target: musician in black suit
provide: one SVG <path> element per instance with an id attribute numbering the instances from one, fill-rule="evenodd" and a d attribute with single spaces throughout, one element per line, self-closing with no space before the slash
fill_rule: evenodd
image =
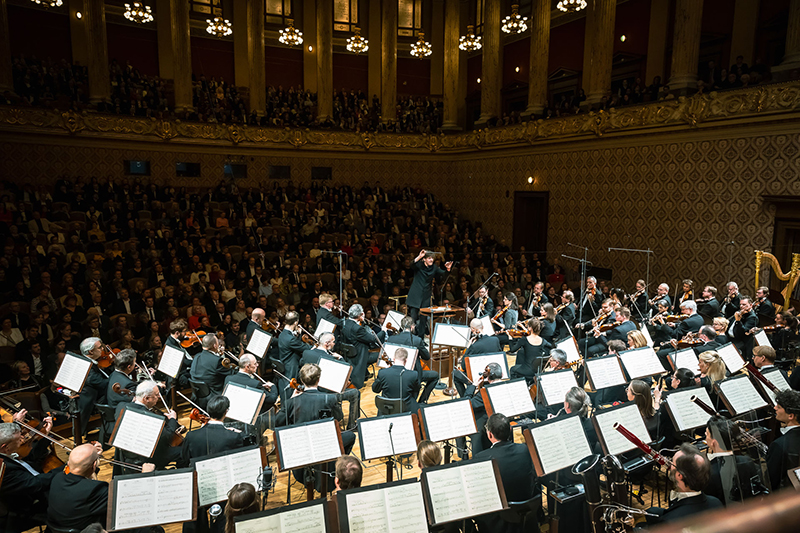
<path id="1" fill-rule="evenodd" d="M 333 348 L 335 344 L 335 338 L 333 333 L 325 332 L 319 336 L 319 345 L 317 348 L 304 351 L 300 366 L 311 363 L 318 365 L 321 359 L 333 360 L 342 363 L 347 363 L 340 354 L 333 352 Z M 343 392 L 339 393 L 340 401 L 348 401 L 349 405 L 348 423 L 347 430 L 354 430 L 356 422 L 360 414 L 360 390 L 353 385 L 353 388 L 348 387 Z M 351 373 L 350 383 L 352 384 L 352 371 Z"/>
<path id="2" fill-rule="evenodd" d="M 318 327 L 322 320 L 335 324 L 334 335 L 338 344 L 344 322 L 344 320 L 335 316 L 332 312 L 334 304 L 334 296 L 328 293 L 324 293 L 319 295 L 319 302 L 320 306 L 317 311 L 315 325 Z"/>
<path id="3" fill-rule="evenodd" d="M 544 293 L 544 282 L 537 282 L 534 286 L 529 302 L 526 302 L 526 308 L 524 311 L 523 315 L 529 317 L 539 317 L 541 314 L 541 308 L 544 304 L 549 303 L 549 299 Z"/>
<path id="4" fill-rule="evenodd" d="M 189 467 L 190 460 L 242 447 L 245 445 L 242 433 L 236 430 L 225 427 L 223 423 L 230 406 L 230 400 L 224 396 L 214 396 L 209 400 L 206 410 L 210 418 L 209 422 L 199 429 L 188 433 L 181 448 L 181 456 L 177 467 Z"/>
<path id="5" fill-rule="evenodd" d="M 285 374 L 289 379 L 296 378 L 300 367 L 299 362 L 304 351 L 310 346 L 301 340 L 300 334 L 298 313 L 294 311 L 290 311 L 285 315 L 284 327 L 278 337 L 279 356 L 280 360 L 285 366 Z"/>
<path id="6" fill-rule="evenodd" d="M 434 264 L 435 252 L 427 252 L 423 249 L 415 259 L 412 267 L 415 273 L 406 301 L 409 310 L 409 314 L 414 320 L 417 325 L 416 334 L 422 337 L 426 334 L 427 322 L 425 318 L 420 316 L 420 309 L 424 307 L 431 307 L 432 284 L 435 279 L 440 278 L 444 275 L 445 271 L 449 272 L 452 266 L 452 261 L 445 263 L 445 270 Z"/>
<path id="7" fill-rule="evenodd" d="M 650 310 L 652 311 L 652 315 L 658 314 L 660 311 L 658 308 L 658 302 L 665 302 L 667 310 L 672 307 L 672 301 L 669 295 L 669 287 L 667 283 L 662 283 L 657 287 L 656 291 L 656 295 L 650 300 L 648 302 L 650 305 Z"/>
<path id="8" fill-rule="evenodd" d="M 562 303 L 557 310 L 556 320 L 558 332 L 558 338 L 560 339 L 571 335 L 571 329 L 575 323 L 577 310 L 574 301 L 574 294 L 570 291 L 565 291 L 562 294 Z"/>
<path id="9" fill-rule="evenodd" d="M 606 298 L 602 303 L 597 316 L 588 315 L 588 320 L 575 326 L 575 328 L 584 331 L 584 336 L 579 343 L 579 347 L 587 357 L 596 355 L 605 351 L 605 346 L 599 342 L 600 334 L 599 327 L 606 325 L 612 325 L 616 323 L 615 304 L 614 300 Z M 587 318 L 586 313 L 583 318 Z"/>
<path id="10" fill-rule="evenodd" d="M 769 479 L 773 490 L 792 486 L 788 474 L 788 470 L 800 467 L 800 392 L 792 390 L 777 392 L 774 409 L 776 420 L 780 422 L 782 426 L 780 430 L 782 434 L 771 443 L 767 452 L 766 460 Z"/>
<path id="11" fill-rule="evenodd" d="M 752 300 L 749 296 L 741 295 L 739 302 L 740 309 L 734 314 L 733 323 L 729 328 L 731 335 L 731 340 L 741 353 L 745 361 L 750 361 L 752 357 L 752 351 L 754 343 L 754 336 L 751 331 L 758 326 L 758 318 L 753 311 Z"/>
<path id="12" fill-rule="evenodd" d="M 466 374 L 466 359 L 473 355 L 502 352 L 499 340 L 496 336 L 490 335 L 483 335 L 483 323 L 478 319 L 473 319 L 470 323 L 471 334 L 475 335 L 474 340 L 467 348 L 462 359 L 458 364 L 453 376 L 454 384 L 460 396 L 464 396 L 466 388 L 470 383 L 470 381 Z"/>
<path id="13" fill-rule="evenodd" d="M 740 297 L 738 284 L 731 281 L 726 285 L 727 295 L 723 300 L 721 306 L 721 312 L 724 317 L 730 321 L 733 316 L 740 309 Z"/>
<path id="14" fill-rule="evenodd" d="M 82 341 L 80 346 L 82 355 L 91 359 L 93 363 L 83 388 L 80 393 L 78 401 L 78 406 L 81 426 L 80 430 L 82 435 L 85 435 L 91 415 L 97 403 L 105 403 L 106 399 L 106 393 L 108 386 L 108 374 L 98 366 L 97 361 L 102 354 L 102 340 L 93 336 Z"/>
<path id="15" fill-rule="evenodd" d="M 720 304 L 716 297 L 717 293 L 716 287 L 708 285 L 703 288 L 701 295 L 701 298 L 696 300 L 698 308 L 698 313 L 704 318 L 704 322 L 708 323 L 716 317 L 720 316 Z"/>
<path id="16" fill-rule="evenodd" d="M 431 357 L 423 339 L 413 334 L 415 325 L 414 321 L 411 317 L 407 316 L 401 320 L 401 325 L 402 331 L 388 338 L 393 343 L 412 347 L 417 349 L 417 358 L 415 362 L 414 369 L 417 373 L 421 382 L 425 384 L 419 397 L 418 403 L 426 404 L 435 387 L 439 380 L 439 373 L 431 370 L 424 370 L 421 361 L 430 361 Z"/>
<path id="17" fill-rule="evenodd" d="M 125 349 L 116 354 L 114 363 L 115 369 L 109 376 L 106 394 L 108 406 L 116 408 L 119 403 L 132 401 L 132 395 L 120 392 L 118 393 L 113 390 L 115 384 L 119 384 L 121 389 L 126 389 L 134 393 L 138 383 L 131 378 L 132 373 L 136 367 L 136 354 L 134 350 L 130 349 Z"/>
<path id="18" fill-rule="evenodd" d="M 252 311 L 250 320 L 247 323 L 245 330 L 246 337 L 248 342 L 252 338 L 253 332 L 257 329 L 261 328 L 266 315 L 264 309 L 256 307 Z"/>
<path id="19" fill-rule="evenodd" d="M 373 391 L 387 398 L 403 400 L 404 412 L 416 412 L 420 409 L 416 399 L 419 389 L 419 378 L 417 372 L 405 369 L 408 353 L 405 348 L 398 348 L 395 352 L 392 366 L 380 370 L 372 385 Z"/>
<path id="20" fill-rule="evenodd" d="M 188 324 L 186 320 L 181 318 L 173 321 L 169 327 L 169 334 L 164 342 L 165 346 L 170 346 L 183 352 L 184 356 L 177 377 L 178 384 L 182 387 L 188 386 L 188 380 L 190 376 L 190 369 L 192 362 L 192 358 L 186 350 L 182 347 L 181 342 L 183 340 L 188 329 Z"/>
<path id="21" fill-rule="evenodd" d="M 485 286 L 481 286 L 478 291 L 477 299 L 471 303 L 469 308 L 472 314 L 476 318 L 481 318 L 484 316 L 494 317 L 494 303 L 488 293 L 488 288 Z"/>
<path id="22" fill-rule="evenodd" d="M 705 325 L 700 328 L 697 338 L 703 343 L 698 345 L 694 345 L 693 348 L 698 357 L 701 353 L 708 351 L 716 351 L 723 345 L 717 341 L 718 336 L 713 326 Z M 675 346 L 677 346 L 677 340 L 673 339 L 675 342 Z"/>
<path id="23" fill-rule="evenodd" d="M 253 354 L 245 353 L 239 358 L 238 365 L 238 371 L 225 377 L 223 388 L 229 383 L 234 383 L 251 388 L 265 391 L 267 395 L 262 406 L 262 413 L 268 411 L 276 402 L 278 398 L 278 387 L 269 382 L 265 383 L 257 377 L 258 365 L 258 360 Z"/>
<path id="24" fill-rule="evenodd" d="M 598 344 L 590 347 L 588 351 L 589 356 L 594 356 L 607 351 L 608 341 L 617 340 L 627 343 L 628 333 L 637 329 L 635 323 L 630 320 L 631 316 L 631 311 L 625 307 L 616 310 L 614 328 L 605 332 L 600 332 L 597 336 Z"/>
<path id="25" fill-rule="evenodd" d="M 599 314 L 601 305 L 606 296 L 596 287 L 597 279 L 593 276 L 589 276 L 587 279 L 587 285 L 581 296 L 578 308 L 582 308 L 583 312 L 582 315 L 583 319 L 592 319 Z"/>
<path id="26" fill-rule="evenodd" d="M 679 323 L 667 322 L 665 323 L 662 317 L 658 317 L 654 319 L 654 324 L 659 324 L 656 328 L 666 336 L 679 340 L 686 336 L 689 333 L 697 333 L 703 324 L 703 318 L 697 312 L 697 304 L 692 300 L 687 300 L 680 304 L 681 314 L 687 317 Z"/>
<path id="27" fill-rule="evenodd" d="M 43 438 L 35 441 L 29 454 L 26 458 L 15 457 L 19 450 L 23 437 L 19 426 L 15 423 L 1 423 L 0 428 L 0 455 L 5 464 L 6 470 L 0 486 L 0 499 L 11 512 L 6 519 L 6 531 L 18 533 L 44 523 L 35 516 L 42 516 L 46 511 L 49 488 L 53 478 L 59 470 L 54 470 L 48 473 L 42 473 L 41 462 L 50 452 L 49 448 L 50 442 Z M 46 417 L 40 430 L 47 435 L 52 427 L 52 419 Z M 24 409 L 13 415 L 13 421 L 24 421 L 26 414 Z"/>
<path id="28" fill-rule="evenodd" d="M 756 290 L 755 301 L 753 307 L 759 322 L 759 326 L 771 325 L 775 322 L 776 310 L 774 304 L 768 299 L 769 291 L 768 287 L 762 286 Z"/>
<path id="29" fill-rule="evenodd" d="M 507 500 L 517 502 L 526 501 L 534 497 L 538 490 L 538 480 L 534 470 L 530 452 L 524 444 L 513 442 L 513 436 L 508 418 L 499 413 L 494 413 L 488 419 L 485 429 L 491 447 L 475 455 L 475 459 L 494 459 L 497 463 Z M 480 531 L 497 532 L 506 530 L 507 525 L 502 517 L 502 513 L 487 514 L 476 518 L 476 522 Z"/>
<path id="30" fill-rule="evenodd" d="M 222 364 L 222 357 L 217 353 L 219 346 L 219 340 L 212 332 L 203 337 L 201 342 L 203 350 L 194 356 L 191 367 L 191 376 L 192 380 L 204 382 L 208 387 L 212 394 L 222 394 L 224 387 L 225 378 L 231 374 L 231 370 L 226 368 Z"/>
<path id="31" fill-rule="evenodd" d="M 692 515 L 723 507 L 719 499 L 702 493 L 708 484 L 711 470 L 709 461 L 694 445 L 683 443 L 673 458 L 673 463 L 669 469 L 668 476 L 675 489 L 672 493 L 668 509 L 652 507 L 647 512 L 658 515 L 657 517 L 647 517 L 647 524 L 654 524 L 677 521 Z"/>
<path id="32" fill-rule="evenodd" d="M 625 301 L 629 304 L 633 318 L 640 323 L 647 317 L 649 309 L 648 300 L 648 295 L 646 289 L 646 285 L 645 281 L 640 279 L 636 283 L 636 290 L 634 294 L 626 296 Z"/>
<path id="33" fill-rule="evenodd" d="M 742 429 L 728 419 L 718 416 L 712 416 L 708 421 L 705 434 L 711 470 L 709 483 L 703 492 L 718 499 L 726 505 L 749 498 L 753 496 L 753 481 L 757 485 L 761 484 L 760 470 L 750 457 L 742 455 L 733 455 L 733 444 L 742 433 Z"/>
<path id="34" fill-rule="evenodd" d="M 354 345 L 356 352 L 356 357 L 349 361 L 353 366 L 351 377 L 351 382 L 359 389 L 364 386 L 364 382 L 368 379 L 367 366 L 377 361 L 377 354 L 370 353 L 370 348 L 376 347 L 384 341 L 386 335 L 384 331 L 376 334 L 364 323 L 364 312 L 361 304 L 353 304 L 348 311 L 349 319 L 345 320 L 342 330 L 342 342 Z"/>

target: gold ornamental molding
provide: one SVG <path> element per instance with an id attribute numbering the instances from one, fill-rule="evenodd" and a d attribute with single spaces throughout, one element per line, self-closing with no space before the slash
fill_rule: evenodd
<path id="1" fill-rule="evenodd" d="M 629 134 L 644 130 L 667 127 L 691 129 L 706 126 L 714 126 L 751 117 L 777 118 L 797 111 L 800 106 L 800 82 L 796 81 L 724 92 L 715 92 L 638 105 L 545 120 L 540 119 L 521 124 L 454 134 L 409 134 L 348 132 L 300 129 L 257 127 L 235 124 L 202 123 L 106 115 L 89 112 L 81 113 L 18 107 L 0 107 L 0 130 L 13 134 L 24 132 L 42 134 L 79 136 L 100 135 L 133 141 L 152 141 L 232 145 L 254 147 L 387 152 L 452 153 L 540 144 L 565 140 L 591 140 L 611 134 Z"/>

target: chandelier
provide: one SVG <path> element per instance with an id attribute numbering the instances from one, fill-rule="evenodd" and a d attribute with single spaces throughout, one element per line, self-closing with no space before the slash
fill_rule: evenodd
<path id="1" fill-rule="evenodd" d="M 577 12 L 587 7 L 587 3 L 586 0 L 560 0 L 557 5 L 558 9 L 564 12 L 571 13 Z"/>
<path id="2" fill-rule="evenodd" d="M 293 23 L 293 19 L 287 19 L 288 27 L 279 31 L 280 34 L 279 41 L 283 44 L 291 47 L 300 45 L 303 43 L 302 32 L 294 28 Z"/>
<path id="3" fill-rule="evenodd" d="M 420 30 L 418 34 L 419 36 L 417 42 L 411 45 L 411 55 L 412 55 L 420 59 L 432 55 L 432 49 L 430 43 L 424 40 L 424 32 Z"/>
<path id="4" fill-rule="evenodd" d="M 467 34 L 460 37 L 459 45 L 459 49 L 465 51 L 469 51 L 469 52 L 478 50 L 482 48 L 482 42 L 481 44 L 482 36 L 476 36 L 474 32 L 474 25 L 467 25 Z"/>
<path id="5" fill-rule="evenodd" d="M 38 5 L 42 5 L 45 7 L 51 8 L 58 7 L 62 6 L 63 4 L 62 0 L 30 0 L 32 1 Z"/>
<path id="6" fill-rule="evenodd" d="M 217 37 L 222 37 L 232 35 L 232 26 L 230 21 L 221 17 L 216 17 L 213 19 L 207 19 L 207 26 L 206 30 L 208 33 Z"/>
<path id="7" fill-rule="evenodd" d="M 348 51 L 355 53 L 357 55 L 363 52 L 367 52 L 369 48 L 368 44 L 368 40 L 364 38 L 360 35 L 360 28 L 355 27 L 353 36 L 348 38 L 346 47 Z"/>
<path id="8" fill-rule="evenodd" d="M 140 2 L 133 2 L 133 5 L 126 3 L 125 6 L 125 11 L 124 15 L 126 19 L 139 24 L 143 24 L 151 22 L 155 19 L 154 18 L 151 11 L 151 7 L 144 5 Z"/>
<path id="9" fill-rule="evenodd" d="M 519 15 L 519 4 L 512 4 L 512 14 L 504 18 L 501 28 L 503 32 L 517 34 L 526 31 L 528 27 L 527 24 L 528 17 L 523 17 Z"/>

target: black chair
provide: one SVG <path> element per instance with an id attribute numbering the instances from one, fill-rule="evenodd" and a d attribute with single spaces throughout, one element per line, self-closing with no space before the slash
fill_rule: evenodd
<path id="1" fill-rule="evenodd" d="M 405 412 L 405 407 L 402 399 L 400 398 L 395 399 L 391 398 L 386 398 L 378 394 L 375 398 L 375 403 L 379 416 L 386 416 L 398 414 Z"/>
<path id="2" fill-rule="evenodd" d="M 535 495 L 526 501 L 516 502 L 508 501 L 509 509 L 500 512 L 500 517 L 504 523 L 502 530 L 505 533 L 526 533 L 539 531 L 538 515 L 539 511 L 542 507 L 542 497 L 541 493 L 537 491 Z"/>
<path id="3" fill-rule="evenodd" d="M 62 528 L 55 526 L 48 520 L 47 523 L 47 530 L 53 533 L 80 533 L 80 530 L 76 529 L 68 528 Z"/>
<path id="4" fill-rule="evenodd" d="M 193 400 L 201 409 L 205 409 L 207 405 L 210 394 L 210 390 L 208 386 L 205 382 L 193 380 L 191 378 L 188 380 L 191 387 Z"/>
<path id="5" fill-rule="evenodd" d="M 116 423 L 116 409 L 106 404 L 95 404 L 101 418 L 101 422 L 99 430 L 100 434 L 100 441 L 105 450 L 109 447 L 108 440 L 113 431 L 114 426 Z"/>
<path id="6" fill-rule="evenodd" d="M 339 343 L 339 349 L 340 353 L 345 359 L 349 361 L 358 357 L 358 352 L 354 345 L 343 342 Z"/>

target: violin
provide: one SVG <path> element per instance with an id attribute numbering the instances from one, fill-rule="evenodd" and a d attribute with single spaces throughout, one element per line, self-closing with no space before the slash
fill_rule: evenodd
<path id="1" fill-rule="evenodd" d="M 499 310 L 492 319 L 492 321 L 496 321 L 497 320 L 510 308 L 511 304 L 508 304 Z"/>
<path id="2" fill-rule="evenodd" d="M 562 304 L 557 307 L 556 306 L 555 312 L 556 314 L 562 310 L 569 306 L 569 302 Z"/>
<path id="3" fill-rule="evenodd" d="M 687 315 L 679 314 L 681 315 L 667 315 L 662 317 L 662 321 L 669 323 L 674 323 L 681 322 L 686 319 L 690 317 Z"/>
<path id="4" fill-rule="evenodd" d="M 610 317 L 613 312 L 614 311 L 607 311 L 609 312 L 602 313 L 597 316 L 592 322 L 596 325 L 602 322 L 608 318 L 609 317 Z"/>
<path id="5" fill-rule="evenodd" d="M 305 385 L 299 382 L 296 378 L 292 378 L 292 379 L 289 384 L 292 389 L 297 390 L 297 391 L 302 393 L 305 389 Z"/>
<path id="6" fill-rule="evenodd" d="M 688 348 L 704 344 L 703 341 L 697 337 L 697 333 L 691 332 L 675 343 L 677 348 Z"/>
<path id="7" fill-rule="evenodd" d="M 395 334 L 399 333 L 399 331 L 391 322 L 387 322 L 385 328 L 393 334 Z"/>
<path id="8" fill-rule="evenodd" d="M 260 326 L 266 331 L 272 333 L 277 333 L 280 327 L 280 323 L 272 322 L 270 318 L 265 318 Z"/>
<path id="9" fill-rule="evenodd" d="M 481 374 L 480 373 L 479 380 L 479 381 L 476 387 L 476 391 L 478 391 L 485 386 L 489 376 L 490 371 L 488 365 Z"/>
<path id="10" fill-rule="evenodd" d="M 198 408 L 194 407 L 189 415 L 190 420 L 196 421 L 202 425 L 207 424 L 210 420 L 210 416 L 202 413 Z"/>
<path id="11" fill-rule="evenodd" d="M 189 348 L 201 342 L 201 338 L 207 334 L 203 331 L 196 331 L 192 330 L 192 331 L 186 334 L 185 338 L 181 342 L 181 346 L 184 348 Z"/>
<path id="12" fill-rule="evenodd" d="M 387 355 L 385 351 L 381 350 L 380 355 L 380 359 L 388 365 L 391 366 L 393 365 L 393 360 Z"/>
<path id="13" fill-rule="evenodd" d="M 184 441 L 184 435 L 187 431 L 187 428 L 185 426 L 179 425 L 170 439 L 169 446 L 172 447 L 177 447 L 182 445 Z M 157 414 L 163 416 L 167 416 L 154 406 L 153 408 L 149 409 L 152 413 Z"/>
<path id="14" fill-rule="evenodd" d="M 123 395 L 130 397 L 133 397 L 136 393 L 126 388 L 122 388 L 119 382 L 112 384 L 112 391 L 118 394 Z"/>
<path id="15" fill-rule="evenodd" d="M 97 361 L 99 367 L 105 369 L 110 367 L 114 364 L 115 360 L 115 356 L 120 352 L 120 348 L 112 348 L 107 345 L 101 346 L 101 354 L 96 361 Z"/>
<path id="16" fill-rule="evenodd" d="M 32 451 L 34 443 L 43 434 L 39 435 L 34 431 L 43 425 L 42 421 L 26 415 L 25 422 L 19 424 L 22 435 L 21 443 L 16 453 L 22 458 L 28 457 Z M 62 467 L 65 463 L 59 459 L 51 443 L 48 454 L 41 461 L 42 472 L 46 473 L 56 469 Z M 4 423 L 14 423 L 12 411 L 0 406 L 0 416 Z"/>
<path id="17" fill-rule="evenodd" d="M 614 322 L 612 323 L 599 325 L 596 329 L 600 332 L 604 332 L 615 329 L 616 328 L 622 324 L 621 322 Z"/>

